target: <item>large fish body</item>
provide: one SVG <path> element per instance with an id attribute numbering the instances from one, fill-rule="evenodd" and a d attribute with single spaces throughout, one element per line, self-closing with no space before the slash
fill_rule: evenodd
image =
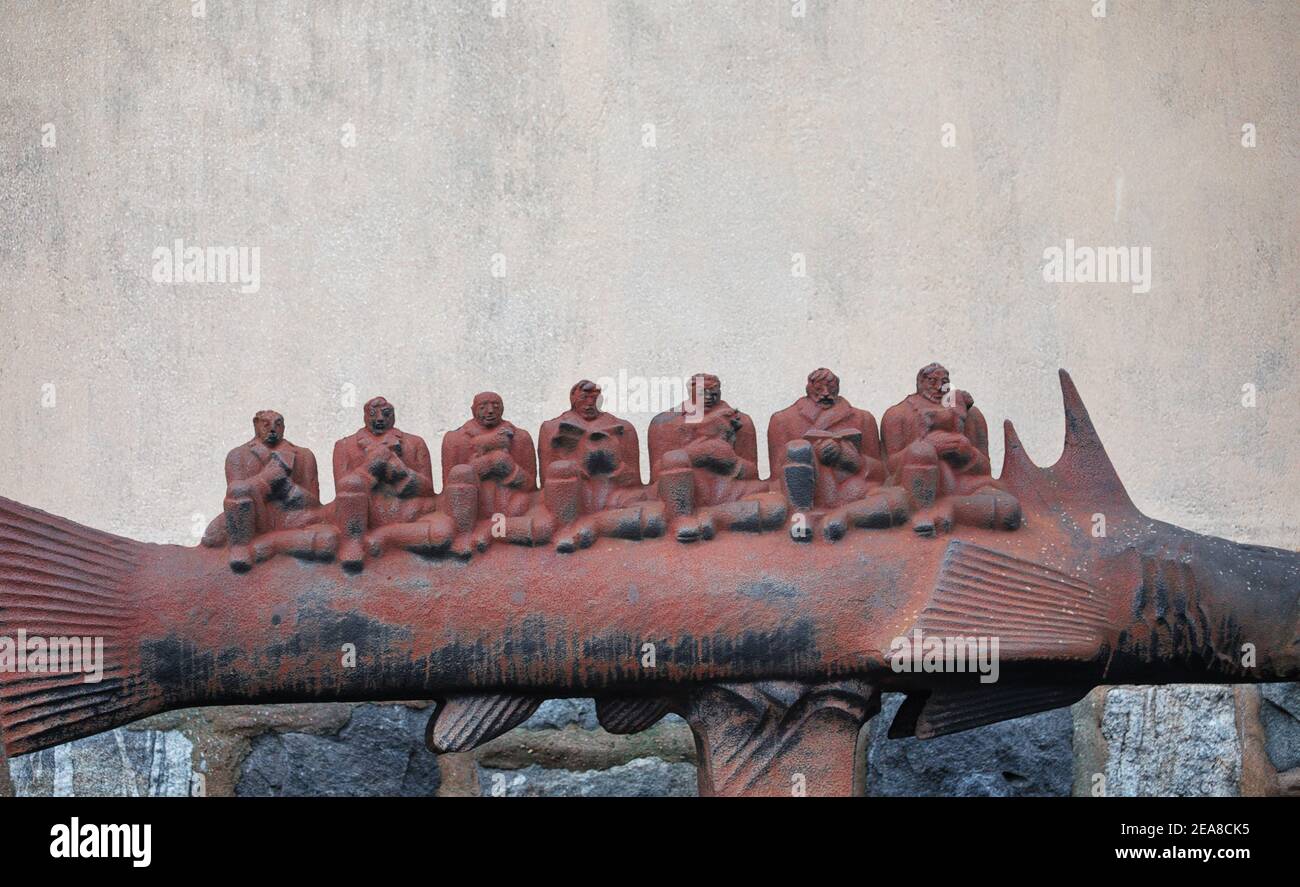
<path id="1" fill-rule="evenodd" d="M 1062 374 L 1067 440 L 1060 460 L 1048 469 L 1032 465 L 1008 422 L 1002 481 L 1021 501 L 1024 524 L 1012 532 L 957 528 L 954 533 L 926 539 L 905 528 L 854 531 L 842 540 L 799 542 L 782 533 L 725 533 L 708 542 L 602 540 L 575 554 L 497 544 L 466 562 L 391 552 L 352 575 L 333 565 L 276 557 L 246 574 L 232 574 L 222 550 L 136 543 L 0 498 L 0 637 L 103 637 L 104 679 L 91 683 L 81 673 L 0 672 L 0 731 L 8 755 L 27 753 L 177 707 L 242 703 L 431 699 L 473 700 L 461 710 L 471 744 L 522 719 L 542 698 L 571 696 L 630 701 L 651 713 L 624 726 L 640 727 L 700 687 L 784 681 L 813 687 L 847 681 L 910 694 L 890 734 L 933 736 L 1071 703 L 1097 684 L 1300 680 L 1300 554 L 1202 536 L 1144 517 L 1129 500 L 1067 375 Z M 997 641 L 997 681 L 981 682 L 977 673 L 899 660 L 900 642 L 983 638 Z"/>

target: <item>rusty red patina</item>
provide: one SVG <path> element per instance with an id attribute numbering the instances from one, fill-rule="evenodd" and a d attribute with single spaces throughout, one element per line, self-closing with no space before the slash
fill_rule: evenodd
<path id="1" fill-rule="evenodd" d="M 672 711 L 686 718 L 698 740 L 702 794 L 851 794 L 857 733 L 887 691 L 909 694 L 889 733 L 927 738 L 1069 704 L 1098 684 L 1279 681 L 1300 679 L 1300 555 L 1195 534 L 1145 517 L 1132 505 L 1067 374 L 1061 373 L 1066 423 L 1064 453 L 1049 469 L 1032 465 L 1008 422 L 1003 471 L 990 473 L 987 425 L 970 395 L 951 388 L 945 368 L 933 363 L 918 374 L 917 391 L 876 419 L 845 401 L 829 369 L 810 373 L 805 396 L 771 418 L 767 438 L 773 477 L 758 477 L 754 422 L 724 401 L 716 376 L 696 376 L 688 402 L 655 418 L 650 428 L 651 483 L 640 483 L 637 430 L 601 408 L 599 388 L 586 380 L 573 385 L 570 410 L 541 426 L 535 463 L 532 437 L 506 420 L 503 399 L 490 391 L 474 398 L 472 419 L 443 437 L 443 489 L 435 494 L 428 446 L 397 426 L 394 406 L 380 397 L 366 403 L 364 427 L 334 447 L 335 501 L 321 504 L 314 456 L 286 440 L 279 413 L 258 412 L 252 439 L 228 455 L 226 507 L 197 548 L 139 544 L 0 498 L 0 637 L 103 637 L 104 680 L 88 684 L 80 672 L 0 670 L 0 735 L 8 755 L 24 754 L 177 707 L 239 703 L 435 699 L 427 739 L 435 752 L 469 749 L 521 723 L 547 697 L 592 696 L 606 730 L 635 733 Z"/>

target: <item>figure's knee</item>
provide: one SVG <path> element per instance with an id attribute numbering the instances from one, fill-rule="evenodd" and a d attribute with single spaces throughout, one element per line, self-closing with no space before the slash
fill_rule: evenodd
<path id="1" fill-rule="evenodd" d="M 551 463 L 547 467 L 545 475 L 546 479 L 564 480 L 579 477 L 579 471 L 578 464 L 571 460 L 558 460 Z"/>
<path id="2" fill-rule="evenodd" d="M 449 472 L 447 480 L 448 484 L 468 484 L 472 485 L 477 483 L 477 479 L 473 467 L 467 464 L 463 464 L 452 467 Z"/>
<path id="3" fill-rule="evenodd" d="M 253 483 L 245 481 L 237 481 L 229 486 L 225 497 L 230 500 L 251 499 L 255 497 L 256 489 Z"/>
<path id="4" fill-rule="evenodd" d="M 786 461 L 801 464 L 813 464 L 813 448 L 811 442 L 805 439 L 800 439 L 788 442 L 786 449 Z"/>
<path id="5" fill-rule="evenodd" d="M 691 468 L 691 462 L 689 453 L 684 449 L 676 449 L 666 452 L 661 461 L 661 470 L 666 471 L 672 471 Z"/>
<path id="6" fill-rule="evenodd" d="M 337 486 L 337 492 L 340 494 L 369 494 L 371 487 L 370 481 L 366 478 L 356 474 L 349 474 L 340 480 Z"/>
<path id="7" fill-rule="evenodd" d="M 909 445 L 906 450 L 905 463 L 911 465 L 926 465 L 937 464 L 939 460 L 937 449 L 930 443 L 924 440 L 918 440 Z"/>

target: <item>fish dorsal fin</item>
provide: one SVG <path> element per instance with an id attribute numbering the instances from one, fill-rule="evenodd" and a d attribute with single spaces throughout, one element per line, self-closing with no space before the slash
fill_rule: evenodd
<path id="1" fill-rule="evenodd" d="M 533 696 L 502 694 L 467 694 L 450 696 L 440 704 L 429 722 L 426 732 L 426 745 L 436 753 L 468 751 L 504 733 L 526 720 L 537 710 L 543 699 Z"/>
<path id="2" fill-rule="evenodd" d="M 615 734 L 633 734 L 647 729 L 657 722 L 671 710 L 671 705 L 667 700 L 657 697 L 606 697 L 596 700 L 596 712 L 599 723 L 607 732 Z"/>
<path id="3" fill-rule="evenodd" d="M 1059 371 L 1065 419 L 1065 439 L 1061 457 L 1050 468 L 1040 468 L 1031 461 L 1011 421 L 1004 422 L 1004 459 L 1000 482 L 1031 510 L 1063 511 L 1071 513 L 1085 509 L 1090 513 L 1138 513 L 1108 456 L 1079 393 L 1069 374 L 1063 369 Z"/>
<path id="4" fill-rule="evenodd" d="M 1078 685 L 1036 686 L 999 684 L 975 687 L 943 689 L 925 693 L 910 694 L 898 711 L 889 729 L 889 738 L 915 737 L 929 739 L 1024 716 L 1071 705 L 1081 699 L 1092 688 Z"/>

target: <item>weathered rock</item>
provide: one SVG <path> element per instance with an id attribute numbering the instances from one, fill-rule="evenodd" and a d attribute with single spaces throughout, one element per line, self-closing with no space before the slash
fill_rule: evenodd
<path id="1" fill-rule="evenodd" d="M 1300 767 L 1300 683 L 1260 685 L 1263 702 L 1260 708 L 1260 718 L 1266 734 L 1266 751 L 1271 764 L 1280 772 Z"/>
<path id="2" fill-rule="evenodd" d="M 614 735 L 601 730 L 587 730 L 573 725 L 559 730 L 513 730 L 486 744 L 475 752 L 476 759 L 484 766 L 505 769 L 520 769 L 535 764 L 543 767 L 574 770 L 605 770 L 638 758 L 653 757 L 673 763 L 695 761 L 695 744 L 689 728 L 683 723 L 660 723 L 644 731 L 629 735 Z"/>
<path id="3" fill-rule="evenodd" d="M 437 758 L 425 748 L 424 730 L 430 713 L 398 705 L 365 705 L 356 706 L 348 723 L 334 735 L 287 732 L 266 733 L 254 738 L 236 787 L 237 796 L 434 796 L 440 784 Z"/>
<path id="4" fill-rule="evenodd" d="M 523 723 L 520 728 L 528 730 L 559 729 L 575 724 L 585 730 L 596 730 L 600 727 L 596 714 L 594 699 L 574 699 L 551 699 L 543 703 L 530 719 Z M 685 725 L 685 721 L 675 714 L 667 714 L 657 723 Z"/>
<path id="5" fill-rule="evenodd" d="M 870 725 L 871 735 L 867 764 L 867 795 L 874 796 L 1068 796 L 1071 792 L 1073 721 L 1068 707 L 930 740 L 887 739 L 887 730 L 903 698 L 903 694 L 886 694 L 881 712 Z"/>
<path id="6" fill-rule="evenodd" d="M 180 731 L 117 729 L 9 760 L 9 767 L 16 796 L 188 796 L 191 791 L 193 743 Z"/>
<path id="7" fill-rule="evenodd" d="M 1172 685 L 1164 687 L 1115 687 L 1107 693 L 1101 728 L 1107 747 L 1105 793 L 1110 796 L 1234 796 L 1240 793 L 1241 753 L 1233 691 L 1231 686 Z"/>
<path id="8" fill-rule="evenodd" d="M 599 727 L 596 717 L 594 701 L 590 699 L 553 699 L 545 701 L 532 716 L 522 724 L 521 728 L 527 730 L 558 729 L 571 725 L 576 725 L 588 730 L 593 730 Z"/>
<path id="9" fill-rule="evenodd" d="M 518 770 L 480 769 L 481 795 L 493 797 L 689 797 L 698 794 L 697 769 L 691 764 L 679 763 L 673 764 L 654 758 L 638 758 L 627 763 L 604 770 L 575 771 L 545 768 L 534 765 Z"/>

